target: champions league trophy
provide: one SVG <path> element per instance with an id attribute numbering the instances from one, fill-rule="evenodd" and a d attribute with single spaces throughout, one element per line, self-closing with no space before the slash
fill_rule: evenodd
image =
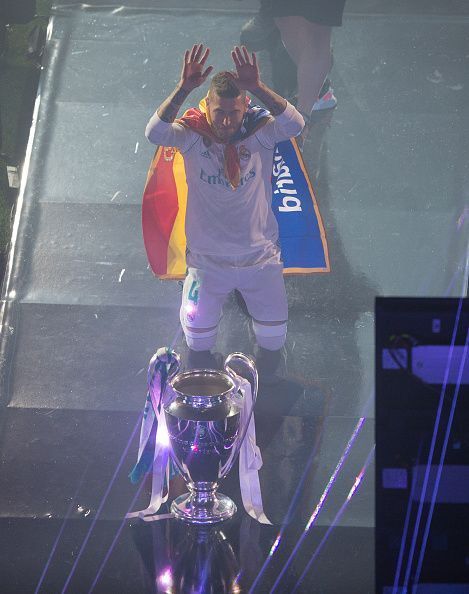
<path id="1" fill-rule="evenodd" d="M 173 461 L 185 480 L 189 493 L 176 498 L 171 505 L 171 512 L 178 518 L 194 524 L 211 524 L 230 518 L 237 511 L 234 502 L 227 496 L 217 492 L 219 482 L 225 478 L 234 464 L 247 430 L 257 394 L 257 371 L 252 360 L 241 353 L 233 353 L 226 358 L 223 371 L 203 369 L 177 373 L 177 369 L 169 376 L 163 398 L 163 406 Z M 254 392 L 251 403 L 246 403 L 243 393 L 240 389 L 240 378 L 232 368 L 232 364 L 247 371 L 253 380 Z"/>
<path id="2" fill-rule="evenodd" d="M 162 347 L 152 356 L 148 371 L 148 390 L 143 414 L 137 463 L 129 475 L 131 482 L 135 484 L 152 469 L 152 490 L 150 504 L 146 509 L 126 514 L 128 520 L 137 517 L 147 521 L 173 517 L 198 525 L 210 525 L 233 517 L 237 507 L 229 497 L 217 492 L 220 481 L 228 475 L 239 453 L 239 475 L 242 500 L 246 512 L 260 523 L 271 524 L 264 512 L 258 472 L 262 465 L 262 457 L 256 441 L 253 410 L 257 395 L 258 377 L 256 368 L 252 360 L 242 353 L 233 353 L 226 358 L 223 371 L 202 368 L 179 373 L 180 363 L 179 355 L 169 348 Z M 169 456 L 186 482 L 189 492 L 173 501 L 170 514 L 156 515 L 168 496 L 165 478 L 169 476 Z"/>

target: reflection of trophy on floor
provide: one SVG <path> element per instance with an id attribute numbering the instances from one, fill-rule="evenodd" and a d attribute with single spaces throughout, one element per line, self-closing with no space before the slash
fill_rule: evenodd
<path id="1" fill-rule="evenodd" d="M 253 409 L 257 394 L 257 371 L 252 360 L 241 353 L 234 353 L 225 360 L 224 370 L 198 369 L 179 373 L 180 359 L 175 352 L 165 347 L 157 351 L 150 363 L 148 377 L 148 391 L 141 430 L 138 462 L 131 474 L 131 479 L 135 484 L 149 469 L 153 470 L 152 498 L 147 510 L 128 514 L 128 518 L 139 517 L 148 521 L 159 518 L 155 514 L 169 496 L 163 494 L 169 471 L 169 457 L 183 478 L 189 491 L 171 503 L 171 516 L 196 524 L 213 524 L 233 517 L 237 507 L 230 498 L 217 492 L 220 481 L 226 477 L 240 453 L 239 467 L 242 499 L 247 512 L 256 519 L 265 523 L 270 523 L 263 513 L 258 474 L 262 461 L 256 443 Z M 250 381 L 237 374 L 240 368 L 248 374 Z"/>
<path id="2" fill-rule="evenodd" d="M 174 593 L 193 592 L 210 593 L 233 592 L 240 592 L 237 583 L 240 569 L 238 561 L 231 545 L 222 531 L 214 528 L 201 528 L 191 526 L 188 530 L 186 539 L 180 546 L 180 553 L 174 565 L 172 578 L 173 586 L 170 592 Z"/>
<path id="3" fill-rule="evenodd" d="M 247 591 L 256 577 L 264 559 L 259 543 L 260 535 L 260 524 L 245 514 L 241 522 L 233 521 L 223 525 L 223 529 L 210 526 L 185 525 L 179 522 L 164 521 L 147 524 L 139 523 L 132 527 L 133 538 L 141 557 L 143 573 L 148 579 L 148 591 L 169 594 L 183 594 L 189 592 L 196 592 L 200 594 L 233 594 Z"/>

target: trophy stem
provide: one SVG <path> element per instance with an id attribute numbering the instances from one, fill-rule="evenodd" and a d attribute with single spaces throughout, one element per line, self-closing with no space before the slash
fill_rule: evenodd
<path id="1" fill-rule="evenodd" d="M 236 506 L 230 498 L 220 493 L 217 493 L 218 483 L 197 483 L 188 485 L 189 492 L 175 499 L 171 505 L 171 510 L 175 517 L 184 521 L 195 524 L 212 524 L 226 520 L 232 517 L 236 512 Z"/>

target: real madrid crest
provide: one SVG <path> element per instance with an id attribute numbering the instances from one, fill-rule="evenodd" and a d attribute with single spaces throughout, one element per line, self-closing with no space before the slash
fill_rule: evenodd
<path id="1" fill-rule="evenodd" d="M 251 158 L 251 153 L 244 145 L 240 145 L 238 152 L 240 160 L 247 161 Z"/>

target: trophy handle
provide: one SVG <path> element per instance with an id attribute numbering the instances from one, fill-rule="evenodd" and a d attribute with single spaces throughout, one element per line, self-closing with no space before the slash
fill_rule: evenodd
<path id="1" fill-rule="evenodd" d="M 177 352 L 171 350 L 170 353 L 171 358 L 170 367 L 168 373 L 168 380 L 173 378 L 179 371 L 181 364 L 181 362 L 180 355 L 176 353 Z"/>
<path id="2" fill-rule="evenodd" d="M 236 372 L 230 367 L 230 363 L 242 361 L 243 366 L 247 368 L 251 375 L 253 380 L 254 388 L 252 395 L 252 404 L 245 417 L 243 425 L 241 428 L 241 434 L 238 440 L 236 448 L 220 472 L 220 479 L 224 478 L 230 470 L 239 452 L 247 432 L 251 419 L 257 397 L 258 387 L 258 373 L 253 360 L 242 353 L 236 352 L 231 354 L 226 358 L 224 366 L 226 372 L 233 380 L 239 393 L 239 383 Z M 247 402 L 243 401 L 243 410 L 246 410 L 245 406 Z"/>
<path id="3" fill-rule="evenodd" d="M 168 347 L 162 347 L 157 350 L 156 355 L 157 360 L 170 365 L 167 376 L 167 380 L 172 379 L 176 375 L 180 368 L 181 362 L 180 355 L 170 348 Z"/>
<path id="4" fill-rule="evenodd" d="M 224 366 L 225 370 L 228 374 L 235 382 L 237 384 L 235 371 L 230 367 L 230 363 L 236 361 L 241 361 L 248 370 L 253 378 L 254 390 L 252 395 L 253 403 L 253 407 L 256 401 L 258 390 L 258 373 L 253 360 L 249 357 L 240 352 L 236 352 L 231 354 L 226 358 Z"/>
<path id="5" fill-rule="evenodd" d="M 167 383 L 178 371 L 180 367 L 180 356 L 169 347 L 160 347 L 154 354 L 150 361 L 147 374 L 147 380 L 148 392 L 150 396 L 153 408 L 157 415 L 164 398 L 166 392 L 165 388 Z M 160 375 L 160 381 L 155 383 L 156 376 L 161 373 L 161 366 L 167 366 L 167 373 L 166 377 Z"/>

